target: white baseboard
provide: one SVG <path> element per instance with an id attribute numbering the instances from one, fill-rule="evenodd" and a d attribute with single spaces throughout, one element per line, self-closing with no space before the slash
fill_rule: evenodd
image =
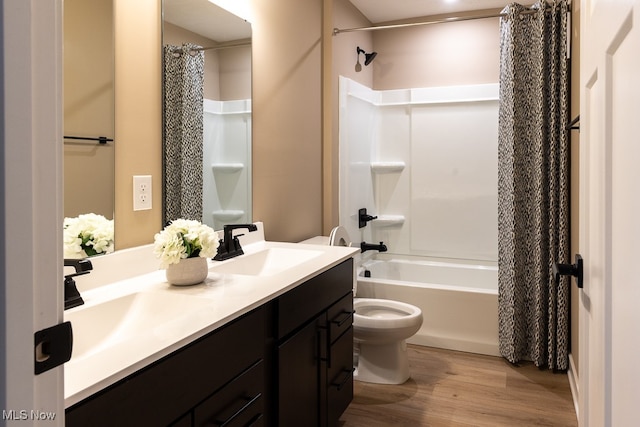
<path id="1" fill-rule="evenodd" d="M 579 387 L 577 367 L 576 368 L 574 361 L 573 356 L 570 352 L 569 357 L 569 368 L 567 372 L 570 388 L 573 400 L 576 413 L 576 416 L 579 420 Z"/>

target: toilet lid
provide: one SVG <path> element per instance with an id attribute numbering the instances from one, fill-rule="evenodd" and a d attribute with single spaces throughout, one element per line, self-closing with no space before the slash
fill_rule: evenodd
<path id="1" fill-rule="evenodd" d="M 340 246 L 351 247 L 352 242 L 348 234 L 346 229 L 342 226 L 336 226 L 331 232 L 329 238 L 329 246 Z"/>

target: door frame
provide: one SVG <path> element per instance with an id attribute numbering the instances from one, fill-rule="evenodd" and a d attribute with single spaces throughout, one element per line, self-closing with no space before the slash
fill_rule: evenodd
<path id="1" fill-rule="evenodd" d="M 0 357 L 2 422 L 12 425 L 64 425 L 64 375 L 62 365 L 39 375 L 34 375 L 34 332 L 61 323 L 63 317 L 62 260 L 63 180 L 62 136 L 62 0 L 3 0 L 1 8 L 2 77 L 1 104 L 0 178 L 4 194 L 0 211 L 0 233 L 3 239 L 2 276 L 0 280 L 0 314 L 5 320 L 0 342 L 5 350 Z M 41 419 L 53 416 L 53 421 Z"/>

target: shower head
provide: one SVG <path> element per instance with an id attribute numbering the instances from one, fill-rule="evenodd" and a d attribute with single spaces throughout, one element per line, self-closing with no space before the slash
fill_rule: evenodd
<path id="1" fill-rule="evenodd" d="M 365 66 L 368 66 L 373 60 L 376 57 L 377 53 L 378 52 L 370 52 L 372 53 L 365 54 Z"/>
<path id="2" fill-rule="evenodd" d="M 364 50 L 359 47 L 357 47 L 358 61 L 359 63 L 359 56 L 361 53 L 365 55 L 365 60 L 364 65 L 367 66 L 373 61 L 377 54 L 377 52 L 366 53 Z"/>

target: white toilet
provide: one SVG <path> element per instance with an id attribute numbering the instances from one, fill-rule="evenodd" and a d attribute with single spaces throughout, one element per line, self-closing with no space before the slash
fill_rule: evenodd
<path id="1" fill-rule="evenodd" d="M 414 335 L 421 327 L 423 320 L 421 309 L 412 305 L 397 301 L 383 299 L 361 298 L 354 298 L 354 347 L 357 364 L 354 373 L 354 379 L 361 381 L 382 384 L 401 384 L 410 378 L 406 339 Z"/>
<path id="2" fill-rule="evenodd" d="M 382 384 L 401 384 L 410 378 L 406 340 L 417 332 L 421 327 L 423 320 L 421 309 L 412 305 L 397 301 L 383 299 L 361 298 L 354 298 L 354 363 L 355 367 L 354 378 L 359 381 Z M 351 246 L 351 241 L 344 227 L 339 226 L 333 229 L 329 237 L 329 245 L 340 246 Z"/>

